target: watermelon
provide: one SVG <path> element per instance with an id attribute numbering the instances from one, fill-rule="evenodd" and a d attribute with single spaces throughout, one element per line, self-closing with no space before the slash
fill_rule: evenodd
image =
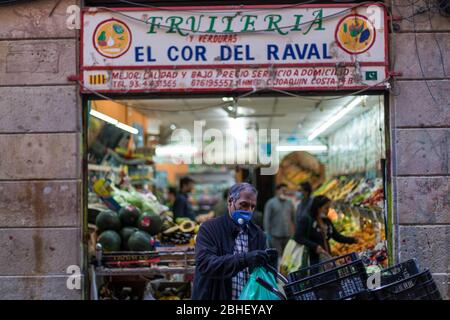
<path id="1" fill-rule="evenodd" d="M 135 206 L 131 205 L 127 205 L 127 206 L 122 207 L 119 212 L 119 217 L 123 226 L 136 226 L 138 220 L 141 214 L 141 211 Z"/>
<path id="2" fill-rule="evenodd" d="M 115 230 L 116 231 L 120 230 L 121 226 L 120 218 L 116 212 L 109 210 L 105 210 L 107 211 L 103 211 L 97 216 L 96 221 L 96 225 L 99 231 L 111 230 Z"/>
<path id="3" fill-rule="evenodd" d="M 151 236 L 151 235 L 146 232 L 142 231 L 136 231 L 130 236 L 128 240 L 128 244 L 129 250 L 134 251 L 153 251 L 154 249 L 154 240 Z"/>
<path id="4" fill-rule="evenodd" d="M 120 233 L 122 240 L 122 248 L 125 250 L 129 250 L 128 245 L 128 241 L 131 235 L 135 232 L 140 230 L 134 227 L 124 227 L 120 232 Z"/>
<path id="5" fill-rule="evenodd" d="M 101 244 L 104 251 L 119 251 L 121 247 L 121 237 L 116 231 L 108 230 L 101 233 L 96 242 Z"/>
<path id="6" fill-rule="evenodd" d="M 151 211 L 147 211 L 142 214 L 139 218 L 137 225 L 138 228 L 151 234 L 151 235 L 155 235 L 159 233 L 161 231 L 162 225 L 163 224 L 161 219 L 160 216 Z"/>

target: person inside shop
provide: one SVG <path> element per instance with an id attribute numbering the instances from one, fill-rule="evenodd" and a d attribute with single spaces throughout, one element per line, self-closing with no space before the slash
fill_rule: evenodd
<path id="1" fill-rule="evenodd" d="M 281 256 L 285 247 L 289 240 L 294 235 L 295 227 L 295 211 L 293 203 L 287 198 L 287 185 L 283 183 L 276 186 L 276 195 L 267 202 L 264 208 L 264 213 L 263 217 L 264 221 L 264 229 L 269 239 L 269 245 L 273 246 L 278 252 L 279 256 Z"/>
<path id="2" fill-rule="evenodd" d="M 277 260 L 277 252 L 273 249 L 266 249 L 265 233 L 250 220 L 256 207 L 257 191 L 250 183 L 239 183 L 231 187 L 227 201 L 227 214 L 207 221 L 202 224 L 197 235 L 195 248 L 196 256 L 196 267 L 194 279 L 192 300 L 237 300 L 249 278 L 250 274 L 255 267 L 263 266 L 269 263 L 273 265 Z"/>
<path id="3" fill-rule="evenodd" d="M 327 259 L 331 257 L 331 253 L 330 249 L 329 240 L 332 239 L 338 242 L 351 244 L 359 242 L 355 237 L 346 237 L 338 232 L 331 221 L 327 216 L 329 210 L 331 205 L 331 200 L 324 196 L 316 196 L 312 201 L 310 212 L 301 217 L 294 238 L 297 243 L 304 245 L 308 248 L 310 265 L 317 264 L 323 259 Z"/>
<path id="4" fill-rule="evenodd" d="M 168 188 L 167 197 L 167 204 L 170 209 L 171 207 L 172 213 L 173 211 L 173 206 L 175 202 L 177 195 L 177 191 L 175 187 L 170 187 Z"/>
<path id="5" fill-rule="evenodd" d="M 312 187 L 310 183 L 308 182 L 303 182 L 299 184 L 298 189 L 296 194 L 298 199 L 300 200 L 296 210 L 296 222 L 298 223 L 301 217 L 308 213 L 311 208 L 313 198 L 312 195 Z"/>
<path id="6" fill-rule="evenodd" d="M 195 216 L 191 205 L 188 198 L 189 194 L 193 190 L 195 182 L 192 178 L 186 176 L 180 179 L 179 188 L 179 192 L 176 196 L 173 207 L 174 218 L 180 218 L 185 217 L 195 221 Z"/>
<path id="7" fill-rule="evenodd" d="M 228 213 L 227 205 L 227 201 L 229 190 L 229 188 L 227 188 L 223 191 L 222 196 L 222 198 L 214 205 L 213 209 L 215 217 L 218 217 Z"/>

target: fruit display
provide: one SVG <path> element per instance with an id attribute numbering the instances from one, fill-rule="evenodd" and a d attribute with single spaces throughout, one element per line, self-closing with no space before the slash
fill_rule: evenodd
<path id="1" fill-rule="evenodd" d="M 388 267 L 388 261 L 387 246 L 386 241 L 380 241 L 374 248 L 366 250 L 359 255 L 367 267 L 366 268 L 369 275 L 381 269 Z"/>
<path id="2" fill-rule="evenodd" d="M 382 180 L 380 179 L 349 178 L 345 176 L 341 176 L 341 177 L 328 180 L 313 193 L 314 196 L 321 195 L 326 196 L 335 202 L 343 202 L 356 207 L 366 207 L 374 209 L 382 207 L 383 197 L 384 199 Z"/>
<path id="3" fill-rule="evenodd" d="M 334 256 L 339 256 L 355 252 L 363 252 L 369 250 L 374 249 L 379 242 L 385 240 L 384 231 L 383 229 L 377 230 L 373 223 L 367 219 L 362 218 L 362 226 L 360 227 L 352 220 L 347 217 L 343 217 L 341 222 L 335 223 L 336 228 L 344 235 L 354 237 L 358 239 L 358 243 L 350 244 L 338 243 L 332 240 L 330 242 L 330 247 L 331 251 Z"/>
<path id="4" fill-rule="evenodd" d="M 119 210 L 119 217 L 123 226 L 134 226 L 138 220 L 141 214 L 141 210 L 136 207 L 132 205 L 128 205 L 123 207 Z"/>
<path id="5" fill-rule="evenodd" d="M 130 251 L 154 251 L 155 247 L 154 246 L 155 242 L 151 235 L 143 231 L 139 230 L 131 234 L 131 235 L 128 240 L 128 247 Z"/>
<path id="6" fill-rule="evenodd" d="M 147 232 L 151 235 L 153 236 L 157 234 L 161 231 L 162 225 L 162 221 L 160 217 L 160 216 L 153 212 L 149 211 L 142 213 L 138 219 L 137 223 L 137 227 L 141 230 Z"/>
<path id="7" fill-rule="evenodd" d="M 99 213 L 96 219 L 97 234 L 99 234 L 96 242 L 101 244 L 104 251 L 149 251 L 154 250 L 155 242 L 152 236 L 160 232 L 162 225 L 161 217 L 151 212 L 147 212 L 141 213 L 140 209 L 131 204 L 127 204 L 120 209 L 118 214 L 111 210 L 106 210 Z"/>
<path id="8" fill-rule="evenodd" d="M 105 252 L 114 251 L 120 251 L 122 242 L 121 237 L 118 233 L 112 230 L 108 230 L 103 232 L 98 236 L 97 243 L 101 243 L 102 247 Z"/>
<path id="9" fill-rule="evenodd" d="M 161 242 L 167 244 L 167 243 L 180 245 L 187 244 L 193 244 L 195 236 L 199 229 L 199 225 L 195 222 L 187 218 L 178 218 L 173 222 L 165 221 L 163 224 L 163 230 L 160 236 Z"/>
<path id="10" fill-rule="evenodd" d="M 112 230 L 119 231 L 121 228 L 121 223 L 119 215 L 115 212 L 111 210 L 106 210 L 101 212 L 100 212 L 98 216 L 96 218 L 96 224 L 97 228 L 101 233 L 101 231 Z"/>
<path id="11" fill-rule="evenodd" d="M 289 187 L 287 188 L 295 191 L 300 183 L 308 181 L 315 187 L 322 183 L 323 179 L 323 165 L 313 156 L 305 152 L 294 152 L 285 156 L 281 161 L 279 169 L 276 178 L 276 184 L 285 183 Z"/>
<path id="12" fill-rule="evenodd" d="M 133 233 L 139 230 L 138 228 L 134 227 L 125 227 L 120 231 L 120 235 L 122 239 L 122 249 L 126 251 L 129 250 L 130 250 L 128 246 L 128 240 Z"/>

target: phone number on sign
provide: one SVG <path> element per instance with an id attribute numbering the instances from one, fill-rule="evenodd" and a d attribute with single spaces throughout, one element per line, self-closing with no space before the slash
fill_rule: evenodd
<path id="1" fill-rule="evenodd" d="M 175 80 L 160 80 L 142 81 L 132 80 L 134 81 L 129 81 L 127 85 L 121 82 L 113 83 L 114 87 L 122 88 L 125 87 L 131 89 L 152 88 L 176 88 L 177 86 L 177 81 Z"/>
<path id="2" fill-rule="evenodd" d="M 227 80 L 209 79 L 207 80 L 192 80 L 191 83 L 191 87 L 229 87 L 233 86 L 234 82 L 231 80 Z"/>

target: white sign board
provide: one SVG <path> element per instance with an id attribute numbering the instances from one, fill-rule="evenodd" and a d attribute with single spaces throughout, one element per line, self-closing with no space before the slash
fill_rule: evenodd
<path id="1" fill-rule="evenodd" d="M 201 91 L 247 90 L 256 86 L 260 88 L 269 87 L 283 89 L 307 90 L 354 89 L 381 84 L 386 77 L 387 60 L 385 11 L 381 5 L 352 5 L 249 6 L 243 7 L 218 7 L 172 8 L 163 10 L 143 9 L 88 9 L 83 12 L 82 29 L 82 63 L 83 83 L 85 88 L 102 92 Z"/>

